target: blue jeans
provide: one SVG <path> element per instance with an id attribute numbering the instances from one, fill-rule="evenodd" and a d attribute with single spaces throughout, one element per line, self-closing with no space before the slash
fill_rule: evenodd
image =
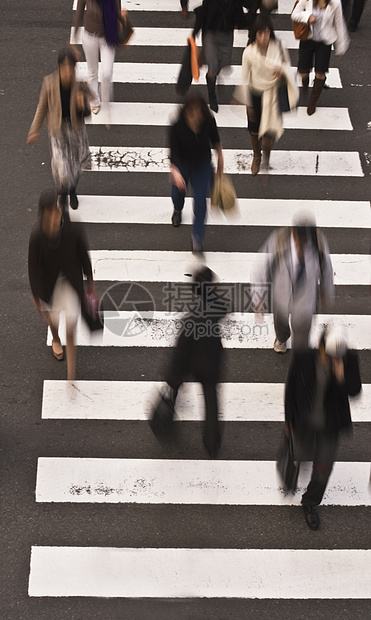
<path id="1" fill-rule="evenodd" d="M 210 189 L 213 179 L 213 170 L 210 162 L 191 162 L 184 161 L 180 162 L 175 162 L 186 183 L 190 182 L 192 188 L 193 198 L 193 210 L 194 214 L 193 225 L 193 237 L 195 241 L 201 243 L 205 235 L 206 199 L 209 194 Z M 182 211 L 184 206 L 185 192 L 181 191 L 174 185 L 172 185 L 171 195 L 175 211 Z"/>

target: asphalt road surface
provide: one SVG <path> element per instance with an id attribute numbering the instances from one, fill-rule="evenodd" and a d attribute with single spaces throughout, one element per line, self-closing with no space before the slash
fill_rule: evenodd
<path id="1" fill-rule="evenodd" d="M 209 461 L 201 440 L 202 402 L 191 385 L 187 385 L 171 442 L 158 444 L 147 424 L 148 409 L 171 353 L 163 285 L 186 281 L 185 273 L 194 265 L 190 250 L 190 205 L 186 211 L 187 221 L 178 229 L 172 229 L 166 157 L 168 110 L 159 105 L 177 103 L 174 84 L 165 67 L 182 62 L 184 35 L 175 29 L 191 27 L 193 16 L 185 23 L 181 20 L 177 0 L 154 0 L 151 11 L 139 10 L 144 1 L 127 5 L 137 32 L 130 47 L 116 54 L 115 103 L 139 105 L 113 109 L 110 130 L 100 113 L 87 128 L 93 153 L 108 152 L 109 168 L 95 155 L 95 169 L 83 175 L 79 185 L 80 207 L 76 215 L 85 222 L 96 275 L 96 288 L 101 295 L 118 282 L 125 282 L 115 289 L 116 301 L 134 283 L 135 302 L 150 300 L 160 327 L 151 336 L 106 332 L 101 342 L 80 329 L 76 387 L 66 386 L 66 365 L 53 360 L 46 332 L 31 302 L 27 270 L 28 236 L 36 219 L 39 191 L 53 186 L 46 130 L 32 149 L 25 144 L 37 102 L 43 76 L 56 69 L 58 51 L 68 42 L 73 16 L 72 0 L 2 1 L 0 51 L 1 199 L 1 376 L 0 485 L 2 530 L 0 616 L 3 620 L 118 619 L 310 619 L 362 620 L 370 617 L 371 554 L 369 472 L 371 437 L 371 313 L 369 284 L 371 135 L 370 5 L 366 6 L 358 31 L 351 35 L 351 46 L 343 58 L 331 57 L 333 86 L 322 93 L 318 112 L 309 121 L 298 114 L 272 151 L 272 174 L 253 177 L 247 172 L 250 146 L 239 110 L 229 110 L 234 76 L 226 76 L 217 93 L 223 107 L 217 117 L 224 151 L 239 151 L 239 169 L 231 154 L 232 177 L 240 200 L 241 220 L 233 222 L 212 218 L 205 239 L 206 260 L 225 269 L 225 283 L 249 282 L 248 262 L 274 227 L 287 224 L 300 200 L 312 207 L 327 236 L 335 265 L 336 299 L 334 314 L 347 326 L 351 342 L 359 352 L 365 394 L 354 405 L 354 436 L 342 440 L 328 495 L 320 509 L 321 527 L 316 533 L 307 529 L 300 506 L 300 493 L 288 499 L 277 490 L 274 462 L 282 430 L 282 389 L 291 353 L 278 357 L 271 348 L 274 337 L 268 315 L 265 341 L 231 336 L 225 352 L 222 449 L 216 462 Z M 291 37 L 290 19 L 282 7 L 273 18 L 275 29 Z M 240 65 L 243 47 L 234 48 L 233 64 Z M 246 264 L 246 275 L 233 279 L 233 270 Z M 297 65 L 297 48 L 288 46 L 293 67 Z M 157 270 L 160 251 L 166 251 L 160 276 Z M 197 88 L 206 95 L 203 78 Z M 327 320 L 319 316 L 314 329 Z"/>

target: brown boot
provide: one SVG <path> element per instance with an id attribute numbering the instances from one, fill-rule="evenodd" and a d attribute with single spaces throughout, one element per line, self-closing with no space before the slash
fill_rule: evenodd
<path id="1" fill-rule="evenodd" d="M 261 139 L 259 139 L 257 134 L 254 134 L 250 132 L 250 136 L 253 150 L 253 158 L 251 168 L 251 173 L 254 177 L 258 173 L 260 169 L 261 157 Z"/>
<path id="2" fill-rule="evenodd" d="M 315 78 L 309 102 L 307 109 L 307 113 L 309 116 L 314 114 L 316 110 L 316 104 L 321 93 L 324 85 L 325 83 L 325 79 L 323 79 Z"/>
<path id="3" fill-rule="evenodd" d="M 262 167 L 265 171 L 269 171 L 269 167 L 270 155 L 274 140 L 270 137 L 264 136 L 262 140 L 262 146 L 263 154 Z"/>

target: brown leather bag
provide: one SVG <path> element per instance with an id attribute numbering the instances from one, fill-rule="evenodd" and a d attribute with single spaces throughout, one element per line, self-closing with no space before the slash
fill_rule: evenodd
<path id="1" fill-rule="evenodd" d="M 292 25 L 294 33 L 295 39 L 303 41 L 307 41 L 310 30 L 308 23 L 298 22 L 292 20 Z M 292 13 L 293 12 L 298 3 L 299 0 L 296 0 L 293 9 Z"/>

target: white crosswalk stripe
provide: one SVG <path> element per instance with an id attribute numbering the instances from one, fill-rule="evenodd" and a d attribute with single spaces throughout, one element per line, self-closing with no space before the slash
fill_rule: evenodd
<path id="1" fill-rule="evenodd" d="M 114 281 L 155 282 L 189 282 L 189 275 L 199 263 L 186 252 L 157 251 L 93 250 L 91 256 L 95 280 Z M 233 252 L 204 252 L 207 263 L 218 275 L 218 281 L 223 282 L 236 283 L 250 281 L 254 266 L 264 254 Z M 333 254 L 332 259 L 335 285 L 349 285 L 354 284 L 367 286 L 370 282 L 370 260 L 368 255 L 345 254 L 341 255 Z"/>
<path id="2" fill-rule="evenodd" d="M 137 381 L 76 381 L 72 384 L 66 381 L 46 380 L 43 387 L 42 419 L 127 420 L 145 421 L 149 418 L 151 406 L 161 391 L 163 383 L 154 381 L 141 381 L 139 391 Z M 219 387 L 219 395 L 221 419 L 225 421 L 252 422 L 256 421 L 281 422 L 283 418 L 283 405 L 284 383 L 222 383 Z M 176 421 L 199 421 L 203 419 L 203 396 L 201 384 L 191 382 L 183 384 L 176 401 Z M 354 422 L 369 422 L 371 418 L 369 407 L 371 395 L 371 384 L 364 384 L 361 396 L 352 400 L 352 418 Z"/>
<path id="3" fill-rule="evenodd" d="M 180 64 L 160 63 L 142 63 L 118 62 L 114 64 L 113 75 L 113 83 L 148 84 L 176 84 L 181 66 Z M 222 85 L 233 86 L 241 84 L 242 80 L 242 71 L 241 66 L 233 65 L 229 71 L 225 70 L 221 72 L 218 78 L 218 84 Z M 327 83 L 330 88 L 342 88 L 339 70 L 335 68 L 330 68 L 327 77 Z M 87 79 L 87 66 L 85 62 L 78 62 L 76 68 L 76 73 L 79 79 Z M 206 68 L 201 66 L 199 83 L 205 84 Z M 292 66 L 292 71 L 293 75 L 297 76 L 297 68 Z M 314 76 L 312 71 L 310 78 L 312 83 Z M 299 76 L 296 83 L 301 84 Z M 101 71 L 99 63 L 99 73 Z"/>
<path id="4" fill-rule="evenodd" d="M 103 104 L 98 115 L 92 115 L 87 119 L 87 124 L 98 125 L 104 125 L 108 124 L 115 125 L 167 126 L 174 121 L 179 107 L 173 104 L 159 103 L 152 104 L 137 102 Z M 305 107 L 299 107 L 295 111 L 284 114 L 284 125 L 285 129 L 316 130 L 330 130 L 351 131 L 352 127 L 348 110 L 344 108 L 320 108 L 313 119 L 307 115 Z M 247 124 L 245 107 L 236 105 L 220 105 L 217 119 L 218 127 L 238 127 L 245 128 Z"/>
<path id="5" fill-rule="evenodd" d="M 271 461 L 236 461 L 134 459 L 47 458 L 42 456 L 38 460 L 36 488 L 36 502 L 124 503 L 165 504 L 246 505 L 298 505 L 310 478 L 311 464 L 303 464 L 299 475 L 297 495 L 288 495 L 283 492 L 275 473 L 276 463 Z M 323 501 L 323 505 L 360 506 L 371 506 L 371 496 L 367 489 L 369 463 L 347 463 L 337 462 Z"/>
<path id="6" fill-rule="evenodd" d="M 191 28 L 149 28 L 137 27 L 130 41 L 130 47 L 140 46 L 143 47 L 151 46 L 162 47 L 184 47 L 191 33 Z M 288 49 L 297 49 L 299 46 L 299 41 L 295 39 L 293 32 L 276 30 L 274 35 L 284 43 Z M 234 38 L 234 48 L 245 48 L 247 43 L 248 35 L 246 30 L 235 31 Z M 71 27 L 70 42 L 73 44 L 82 44 L 82 27 L 75 35 L 75 28 Z M 196 44 L 201 46 L 201 34 L 196 37 Z"/>
<path id="7" fill-rule="evenodd" d="M 91 333 L 83 321 L 79 322 L 76 339 L 77 346 L 116 347 L 170 347 L 174 345 L 177 337 L 183 328 L 188 335 L 193 333 L 197 335 L 197 324 L 191 319 L 185 323 L 184 329 L 181 322 L 181 313 L 156 311 L 150 312 L 112 310 L 104 312 L 105 326 L 103 332 Z M 273 315 L 265 313 L 263 323 L 257 323 L 253 314 L 234 313 L 227 316 L 216 328 L 210 320 L 207 329 L 209 334 L 221 333 L 224 348 L 233 349 L 271 349 L 274 338 Z M 362 350 L 371 348 L 371 315 L 342 315 L 341 324 L 348 333 L 351 347 L 355 349 Z M 311 332 L 310 343 L 312 347 L 316 347 L 323 327 L 339 320 L 337 315 L 322 315 L 318 314 L 314 319 Z M 62 324 L 60 330 L 62 343 L 66 343 Z M 50 329 L 47 336 L 47 343 L 50 347 L 52 342 Z M 287 347 L 291 347 L 289 339 Z"/>
<path id="8" fill-rule="evenodd" d="M 271 155 L 270 164 L 270 175 L 308 176 L 344 176 L 359 177 L 364 175 L 358 152 L 344 151 L 286 151 L 274 150 Z M 90 150 L 92 155 L 92 171 L 109 172 L 124 172 L 169 173 L 169 164 L 168 149 L 145 146 L 130 147 L 126 146 L 118 147 L 107 146 L 103 147 L 91 146 Z M 241 149 L 223 149 L 224 171 L 231 174 L 250 174 L 252 158 L 252 151 Z"/>
<path id="9" fill-rule="evenodd" d="M 296 494 L 286 495 L 280 487 L 273 454 L 265 456 L 235 455 L 223 459 L 223 447 L 230 429 L 274 429 L 279 444 L 283 426 L 284 375 L 279 375 L 279 356 L 265 362 L 276 382 L 258 382 L 254 364 L 260 354 L 267 355 L 274 341 L 273 316 L 266 313 L 263 323 L 257 323 L 252 312 L 230 314 L 221 323 L 223 342 L 232 369 L 237 366 L 233 356 L 244 355 L 247 361 L 242 376 L 219 385 L 220 416 L 225 427 L 220 461 L 189 457 L 183 452 L 142 454 L 99 455 L 93 451 L 38 454 L 35 499 L 38 504 L 63 505 L 64 510 L 83 509 L 88 516 L 98 503 L 101 516 L 115 503 L 134 511 L 139 520 L 151 508 L 198 510 L 207 524 L 212 509 L 244 509 L 247 521 L 255 508 L 254 520 L 266 510 L 277 516 L 299 508 L 301 495 L 310 480 L 311 464 L 302 462 Z M 298 535 L 291 524 L 293 535 L 299 538 L 287 549 L 277 535 L 274 547 L 262 538 L 256 548 L 230 548 L 221 535 L 220 547 L 193 536 L 189 547 L 175 542 L 167 533 L 160 543 L 117 546 L 84 541 L 77 547 L 51 539 L 32 546 L 29 579 L 29 597 L 103 597 L 107 599 L 248 599 L 322 601 L 371 598 L 371 553 L 368 548 L 349 548 L 346 534 L 336 545 Z M 79 196 L 79 211 L 70 212 L 72 219 L 90 224 L 97 239 L 113 223 L 120 230 L 139 231 L 142 224 L 150 226 L 156 241 L 170 235 L 171 199 L 151 181 L 164 179 L 170 168 L 165 140 L 157 146 L 138 146 L 152 143 L 147 128 L 167 128 L 177 112 L 174 86 L 179 72 L 179 53 L 191 31 L 193 20 L 181 21 L 179 0 L 125 0 L 124 4 L 138 22 L 130 46 L 130 58 L 141 62 L 115 62 L 112 82 L 128 100 L 102 105 L 99 114 L 85 120 L 91 134 L 92 174 L 85 177 L 94 184 L 89 194 Z M 146 429 L 151 409 L 163 385 L 153 370 L 158 370 L 156 356 L 173 345 L 180 330 L 180 313 L 155 310 L 161 284 L 168 289 L 188 281 L 199 262 L 190 252 L 142 249 L 140 234 L 136 249 L 109 249 L 109 239 L 90 250 L 96 286 L 109 292 L 123 284 L 142 286 L 153 306 L 153 312 L 130 310 L 120 304 L 104 311 L 105 325 L 102 333 L 93 333 L 79 320 L 76 339 L 82 355 L 97 356 L 99 370 L 102 356 L 121 356 L 120 374 L 109 378 L 110 366 L 87 380 L 68 381 L 44 379 L 41 410 L 43 424 L 64 424 L 86 429 L 122 423 L 122 429 Z M 219 128 L 237 130 L 234 149 L 224 149 L 225 169 L 241 183 L 246 175 L 246 187 L 234 217 L 227 218 L 208 206 L 208 224 L 215 233 L 238 233 L 238 227 L 267 227 L 289 226 L 297 209 L 310 208 L 327 234 L 338 230 L 340 239 L 346 231 L 362 240 L 370 225 L 370 204 L 359 191 L 332 199 L 331 191 L 304 193 L 300 200 L 294 199 L 290 184 L 340 181 L 347 177 L 353 188 L 363 183 L 365 176 L 359 152 L 348 146 L 343 136 L 353 136 L 352 108 L 349 112 L 339 69 L 331 67 L 326 82 L 337 93 L 330 106 L 319 106 L 314 116 L 309 117 L 304 106 L 284 116 L 285 135 L 294 145 L 298 130 L 320 139 L 332 131 L 331 150 L 314 150 L 302 140 L 294 148 L 272 149 L 270 177 L 282 184 L 278 194 L 250 187 L 252 154 L 242 133 L 246 128 L 245 106 L 227 105 L 224 98 L 216 118 Z M 363 457 L 353 456 L 347 444 L 339 461 L 335 464 L 323 502 L 324 508 L 348 515 L 350 528 L 357 510 L 370 511 L 369 464 Z M 315 347 L 323 326 L 335 320 L 345 326 L 351 347 L 364 354 L 371 350 L 371 318 L 368 307 L 357 304 L 337 314 L 319 314 L 314 317 L 310 344 Z M 370 286 L 370 261 L 361 246 L 352 250 L 331 250 L 337 296 L 342 300 L 353 295 L 353 288 Z M 214 240 L 205 256 L 206 264 L 216 272 L 221 284 L 248 285 L 259 254 L 247 251 L 219 251 Z M 202 387 L 194 382 L 183 385 L 176 400 L 176 431 L 199 425 L 205 416 Z M 278 0 L 279 26 L 276 35 L 284 41 L 296 63 L 298 43 L 294 38 L 289 19 L 294 0 Z M 365 383 L 361 396 L 351 402 L 352 420 L 363 428 L 370 424 L 371 383 Z M 217 79 L 221 86 L 235 86 L 241 83 L 241 66 L 234 65 Z M 109 172 L 146 172 L 142 196 L 136 178 L 128 188 L 128 176 L 101 174 Z M 155 101 L 140 101 L 129 92 L 131 85 L 136 93 L 156 89 Z M 144 355 L 137 378 L 127 374 L 137 352 Z M 192 199 L 187 197 L 181 226 L 192 224 Z M 167 17 L 161 26 L 148 27 L 147 11 Z M 236 31 L 234 45 L 241 52 L 246 45 L 247 31 Z M 135 146 L 125 137 L 120 145 L 115 132 L 122 127 L 130 136 L 136 131 Z M 87 63 L 77 63 L 79 78 L 87 79 Z M 69 35 L 72 43 L 81 44 L 82 28 L 76 38 L 73 27 Z M 199 83 L 205 87 L 206 67 L 202 67 Z M 100 147 L 105 125 L 113 126 Z M 200 4 L 202 0 L 190 0 L 190 11 Z M 170 62 L 156 62 L 166 51 Z M 163 522 L 151 516 L 154 529 Z M 61 341 L 66 343 L 62 316 Z M 291 68 L 299 86 L 297 67 Z M 50 330 L 45 343 L 51 347 Z"/>
<path id="10" fill-rule="evenodd" d="M 371 566 L 371 550 L 319 549 L 177 549 L 73 547 L 41 547 L 33 546 L 31 556 L 30 596 L 152 597 L 187 598 L 192 597 L 294 599 L 359 599 L 371 597 L 371 584 L 369 577 Z"/>
<path id="11" fill-rule="evenodd" d="M 239 211 L 227 219 L 220 211 L 209 207 L 207 225 L 250 226 L 287 226 L 291 225 L 294 213 L 299 210 L 309 210 L 313 212 L 316 218 L 317 225 L 322 228 L 360 228 L 367 229 L 371 227 L 371 218 L 370 203 L 366 201 L 266 199 L 238 198 Z M 169 224 L 172 205 L 170 196 L 119 196 L 81 195 L 79 199 L 79 211 L 71 211 L 70 216 L 72 220 L 96 223 L 139 224 Z M 182 214 L 182 224 L 192 224 L 192 198 L 186 196 L 185 205 Z"/>

